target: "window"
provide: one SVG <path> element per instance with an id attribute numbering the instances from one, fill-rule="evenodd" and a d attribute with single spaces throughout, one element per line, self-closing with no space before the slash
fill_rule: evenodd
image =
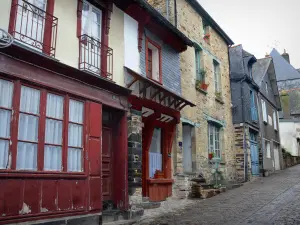
<path id="1" fill-rule="evenodd" d="M 69 109 L 69 122 L 68 126 L 69 130 L 68 135 L 68 171 L 78 171 L 76 172 L 82 171 L 82 157 L 83 145 L 82 141 L 83 135 L 83 103 L 78 101 L 72 100 L 70 100 Z"/>
<path id="2" fill-rule="evenodd" d="M 266 93 L 268 93 L 268 83 L 267 82 L 265 83 Z"/>
<path id="3" fill-rule="evenodd" d="M 274 127 L 275 130 L 278 130 L 277 120 L 276 113 L 277 115 L 276 111 L 273 111 L 273 115 Z"/>
<path id="4" fill-rule="evenodd" d="M 21 42 L 30 48 L 33 48 L 38 51 L 43 52 L 52 56 L 55 56 L 56 39 L 58 19 L 53 16 L 53 10 L 54 0 L 15 0 L 16 4 L 12 4 L 10 23 L 9 27 L 9 31 L 14 37 L 16 41 Z"/>
<path id="5" fill-rule="evenodd" d="M 195 48 L 195 56 L 196 64 L 195 62 L 196 66 L 196 80 L 198 80 L 202 82 L 203 83 L 205 83 L 205 74 L 203 73 L 203 69 L 201 67 L 201 58 L 202 50 L 197 48 Z"/>
<path id="6" fill-rule="evenodd" d="M 268 117 L 268 123 L 272 126 L 273 125 L 273 121 L 271 116 L 269 114 Z"/>
<path id="7" fill-rule="evenodd" d="M 267 113 L 266 104 L 264 100 L 262 98 L 261 103 L 262 107 L 263 121 L 267 123 L 268 121 Z"/>
<path id="8" fill-rule="evenodd" d="M 251 106 L 250 104 L 251 110 L 251 119 L 252 121 L 256 121 L 258 120 L 257 109 L 255 105 L 255 98 L 254 93 L 251 89 L 250 91 L 250 102 Z"/>
<path id="9" fill-rule="evenodd" d="M 161 67 L 161 49 L 159 45 L 158 45 L 154 42 L 148 39 L 146 39 L 146 74 L 148 78 L 152 79 L 157 82 L 162 83 L 162 79 L 161 72 L 162 74 Z"/>
<path id="10" fill-rule="evenodd" d="M 152 178 L 153 178 L 156 171 L 157 170 L 158 170 L 162 172 L 162 144 L 161 146 L 162 138 L 162 132 L 160 128 L 155 128 L 153 134 L 151 143 L 150 147 L 149 156 L 149 177 Z"/>
<path id="11" fill-rule="evenodd" d="M 64 97 L 60 96 L 49 93 L 47 95 L 46 118 L 45 137 L 44 170 L 49 170 L 60 171 L 62 164 L 62 143 L 63 135 L 62 137 L 63 117 L 63 113 Z"/>
<path id="12" fill-rule="evenodd" d="M 266 141 L 266 156 L 267 158 L 271 158 L 271 153 L 270 142 L 268 141 Z"/>
<path id="13" fill-rule="evenodd" d="M 208 125 L 209 147 L 209 151 L 210 153 L 214 153 L 215 157 L 221 158 L 220 138 L 220 128 L 210 123 Z"/>
<path id="14" fill-rule="evenodd" d="M 5 80 L 0 80 L 0 125 L 1 123 L 0 130 L 0 169 L 5 169 L 9 168 L 8 162 L 9 154 L 9 148 L 11 135 L 10 131 L 12 115 L 12 105 L 13 87 L 13 83 Z"/>
<path id="15" fill-rule="evenodd" d="M 0 80 L 0 169 L 7 169 L 33 171 L 50 171 L 79 172 L 83 171 L 83 140 L 84 118 L 84 102 L 71 99 L 67 96 L 58 95 L 53 93 L 47 92 L 47 90 L 19 84 L 19 81 L 13 82 L 1 79 Z M 10 152 L 16 150 L 16 156 L 12 155 L 14 158 L 9 160 Z M 9 161 L 15 161 L 16 164 L 10 165 Z M 20 99 L 13 103 L 13 97 Z M 63 155 L 68 156 L 63 163 Z M 11 127 L 18 127 L 12 131 Z M 10 141 L 15 138 L 18 141 Z"/>
<path id="16" fill-rule="evenodd" d="M 20 114 L 19 115 L 18 137 L 17 158 L 17 170 L 37 170 L 37 157 L 38 141 L 39 137 L 38 133 L 40 114 L 40 91 L 35 89 L 24 86 L 21 86 Z"/>
<path id="17" fill-rule="evenodd" d="M 252 64 L 249 63 L 248 65 L 248 69 L 250 78 L 252 78 Z"/>
<path id="18" fill-rule="evenodd" d="M 220 66 L 218 62 L 214 60 L 213 61 L 213 68 L 214 74 L 215 88 L 215 92 L 217 93 L 221 93 L 221 89 L 220 76 Z"/>
<path id="19" fill-rule="evenodd" d="M 81 21 L 80 52 L 80 69 L 84 69 L 97 74 L 101 74 L 101 46 L 102 24 L 102 11 L 86 1 L 83 1 L 82 8 Z"/>

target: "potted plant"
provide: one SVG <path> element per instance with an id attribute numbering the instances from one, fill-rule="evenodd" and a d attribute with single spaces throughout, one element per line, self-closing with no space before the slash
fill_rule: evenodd
<path id="1" fill-rule="evenodd" d="M 214 158 L 214 153 L 212 152 L 211 151 L 208 155 L 208 159 L 211 160 Z"/>
<path id="2" fill-rule="evenodd" d="M 200 88 L 206 91 L 207 91 L 207 89 L 209 85 L 210 84 L 207 84 L 203 82 L 202 82 L 200 87 L 202 87 Z"/>
<path id="3" fill-rule="evenodd" d="M 219 99 L 223 98 L 221 96 L 221 92 L 216 92 L 215 94 L 218 99 Z"/>
<path id="4" fill-rule="evenodd" d="M 154 178 L 159 179 L 160 178 L 164 178 L 164 173 L 162 171 L 158 170 L 156 170 L 154 176 Z"/>

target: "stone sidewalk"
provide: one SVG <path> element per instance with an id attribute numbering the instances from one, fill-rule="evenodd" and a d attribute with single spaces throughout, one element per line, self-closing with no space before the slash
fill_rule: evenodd
<path id="1" fill-rule="evenodd" d="M 136 224 L 179 224 L 177 225 L 189 224 L 193 225 L 198 224 L 217 225 L 250 224 L 265 225 L 274 224 L 278 225 L 289 224 L 300 224 L 300 165 L 278 172 L 266 178 L 259 178 L 252 182 L 247 183 L 243 186 L 237 189 L 231 190 L 209 199 L 203 200 L 184 200 L 170 199 L 162 203 L 161 207 L 157 209 L 147 210 L 144 215 Z"/>

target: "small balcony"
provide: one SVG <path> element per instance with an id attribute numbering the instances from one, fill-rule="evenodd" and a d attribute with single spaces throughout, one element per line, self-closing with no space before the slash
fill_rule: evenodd
<path id="1" fill-rule="evenodd" d="M 257 108 L 255 107 L 251 107 L 251 120 L 255 122 L 259 121 L 258 120 L 258 115 Z"/>
<path id="2" fill-rule="evenodd" d="M 33 49 L 46 54 L 52 57 L 55 57 L 56 43 L 57 33 L 58 19 L 52 15 L 46 12 L 44 6 L 38 7 L 32 4 L 25 0 L 23 0 L 12 6 L 11 12 L 12 14 L 10 24 L 9 31 L 14 38 L 17 42 L 21 42 L 26 46 Z"/>
<path id="3" fill-rule="evenodd" d="M 113 76 L 113 51 L 114 50 L 103 44 L 96 38 L 84 34 L 79 37 L 79 69 L 87 71 L 107 79 L 112 80 Z"/>

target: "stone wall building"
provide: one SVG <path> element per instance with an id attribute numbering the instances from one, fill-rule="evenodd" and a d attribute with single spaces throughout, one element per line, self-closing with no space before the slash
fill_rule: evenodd
<path id="1" fill-rule="evenodd" d="M 183 110 L 181 114 L 181 123 L 177 126 L 176 137 L 176 142 L 173 143 L 173 171 L 175 182 L 174 188 L 180 190 L 185 190 L 191 177 L 196 177 L 203 174 L 207 180 L 212 182 L 214 164 L 209 163 L 208 156 L 210 152 L 214 152 L 216 158 L 221 158 L 221 173 L 226 181 L 235 180 L 235 164 L 234 141 L 231 108 L 231 101 L 229 71 L 229 65 L 228 46 L 234 43 L 201 6 L 196 0 L 185 0 L 179 1 L 147 0 L 172 23 L 189 38 L 194 42 L 194 47 L 189 47 L 186 52 L 181 53 L 181 70 L 182 74 L 181 81 L 182 96 L 195 103 L 196 107 Z"/>

